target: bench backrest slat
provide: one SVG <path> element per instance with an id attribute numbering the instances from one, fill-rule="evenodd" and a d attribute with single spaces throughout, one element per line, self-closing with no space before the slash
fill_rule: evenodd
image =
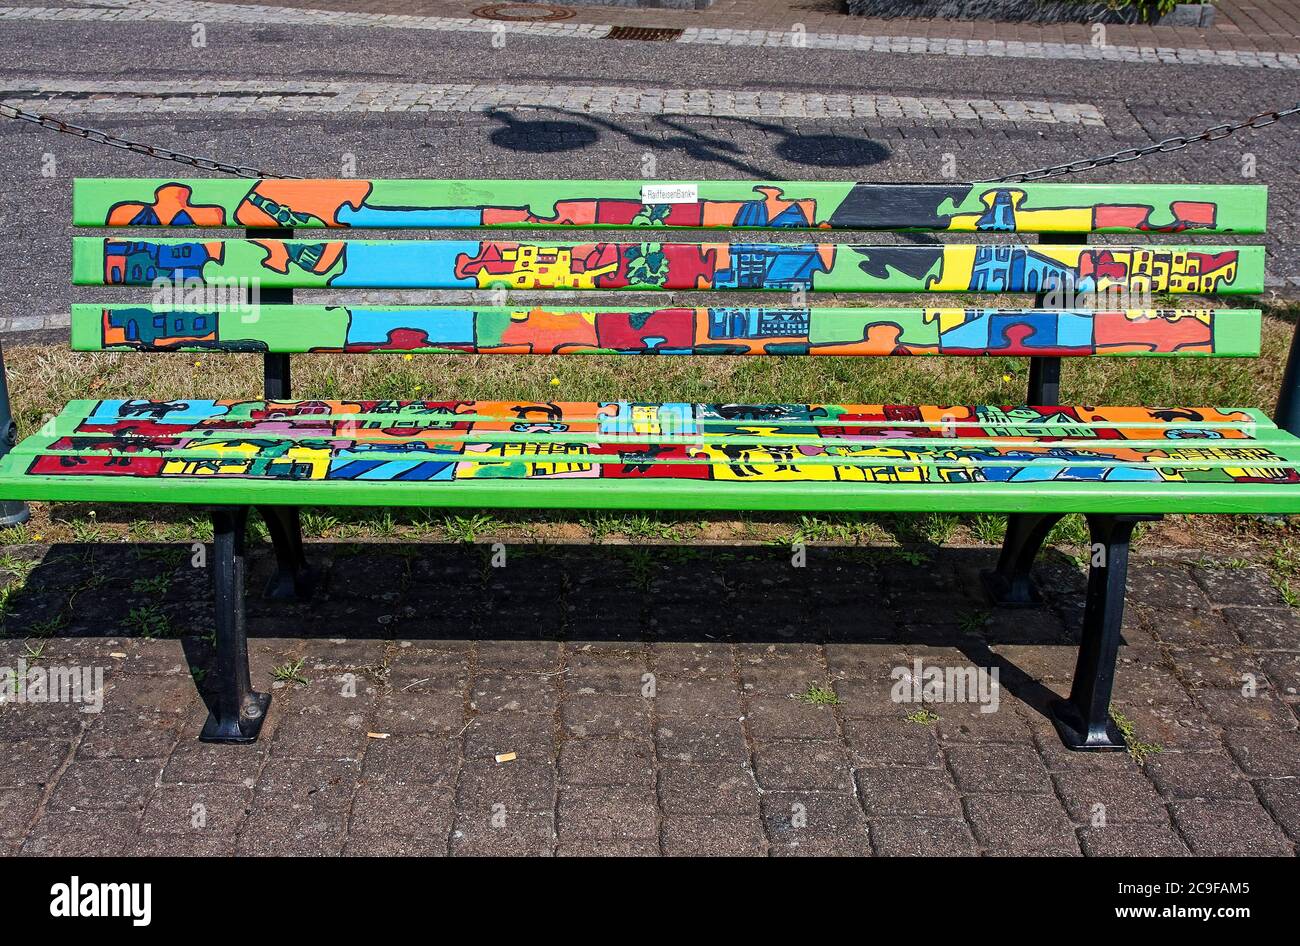
<path id="1" fill-rule="evenodd" d="M 1116 290 L 1209 294 L 1259 293 L 1263 290 L 1265 250 L 1261 246 L 944 244 L 868 246 L 828 243 L 582 243 L 449 240 L 182 240 L 75 237 L 73 252 L 73 282 L 77 285 L 152 286 L 157 281 L 256 279 L 262 287 L 318 288 L 739 290 L 861 292 L 1043 292 L 1068 286 L 1077 292 Z"/>
<path id="2" fill-rule="evenodd" d="M 1261 312 L 1242 309 L 1180 309 L 1120 311 L 946 308 L 842 307 L 838 308 L 682 307 L 665 308 L 450 306 L 336 306 L 293 304 L 260 306 L 254 319 L 249 308 L 73 305 L 73 350 L 218 351 L 393 353 L 767 355 L 986 355 L 1063 357 L 1101 355 L 1258 356 Z"/>
<path id="3" fill-rule="evenodd" d="M 86 227 L 367 228 L 469 229 L 480 228 L 665 228 L 890 230 L 1070 233 L 1122 233 L 1257 234 L 1265 231 L 1267 190 L 1263 185 L 991 183 L 878 184 L 854 182 L 443 180 L 261 180 L 78 179 L 73 190 L 73 225 Z"/>

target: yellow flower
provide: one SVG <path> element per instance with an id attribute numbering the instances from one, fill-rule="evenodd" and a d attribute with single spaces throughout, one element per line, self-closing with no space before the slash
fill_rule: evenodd
<path id="1" fill-rule="evenodd" d="M 37 534 L 33 536 L 34 541 L 43 541 L 43 535 L 41 534 Z"/>
<path id="2" fill-rule="evenodd" d="M 1005 373 L 1002 377 L 1002 382 L 1010 382 L 1012 379 L 1011 375 Z"/>
<path id="3" fill-rule="evenodd" d="M 193 367 L 197 368 L 201 367 L 202 363 L 202 361 L 201 360 L 197 360 L 193 363 Z"/>
<path id="4" fill-rule="evenodd" d="M 557 376 L 550 379 L 549 384 L 552 386 L 559 386 L 561 383 Z"/>
<path id="5" fill-rule="evenodd" d="M 403 361 L 410 361 L 413 359 L 413 355 L 409 353 L 402 355 Z"/>

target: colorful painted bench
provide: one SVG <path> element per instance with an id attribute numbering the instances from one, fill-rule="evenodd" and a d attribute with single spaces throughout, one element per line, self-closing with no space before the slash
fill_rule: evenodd
<path id="1" fill-rule="evenodd" d="M 74 186 L 74 223 L 85 228 L 243 228 L 244 238 L 99 234 L 73 239 L 73 281 L 79 286 L 154 287 L 155 300 L 73 306 L 72 347 L 79 351 L 263 352 L 264 396 L 247 400 L 78 400 L 0 459 L 0 499 L 194 504 L 214 509 L 218 693 L 202 739 L 233 742 L 256 739 L 270 699 L 250 686 L 243 614 L 245 527 L 250 506 L 261 509 L 274 543 L 279 571 L 269 593 L 286 598 L 311 591 L 297 514 L 301 506 L 383 506 L 951 512 L 1008 513 L 1006 544 L 987 582 L 995 600 L 1014 605 L 1036 601 L 1030 568 L 1050 528 L 1064 513 L 1086 514 L 1094 544 L 1081 646 L 1071 694 L 1052 709 L 1058 731 L 1072 749 L 1122 748 L 1108 710 L 1121 627 L 1128 544 L 1135 523 L 1169 513 L 1300 513 L 1300 360 L 1293 351 L 1276 422 L 1249 407 L 1058 406 L 1060 358 L 1079 356 L 1258 357 L 1262 317 L 1256 308 L 1153 308 L 1143 294 L 1252 294 L 1263 289 L 1264 249 L 1256 245 L 1203 245 L 1192 238 L 1264 231 L 1264 187 L 1180 185 L 892 185 L 774 182 L 80 180 Z M 1024 405 L 986 406 L 292 400 L 289 355 L 301 352 L 793 356 L 1023 356 L 1032 360 Z M 708 307 L 629 307 L 617 298 L 541 305 L 296 305 L 293 290 L 323 289 L 710 290 Z M 960 305 L 939 308 L 812 306 L 806 293 L 956 292 Z M 298 232 L 322 229 L 520 230 L 510 239 L 343 240 Z M 835 230 L 977 233 L 968 242 L 836 243 Z M 654 242 L 534 241 L 532 231 L 654 230 Z M 667 231 L 780 230 L 753 242 L 692 242 Z M 970 308 L 969 294 L 1036 293 L 1036 308 Z M 258 304 L 213 305 L 183 294 L 256 288 Z M 725 294 L 750 289 L 785 293 L 773 307 Z M 1130 243 L 1086 244 L 1090 234 L 1136 234 Z M 1089 305 L 1102 292 L 1131 293 L 1117 304 Z M 180 302 L 158 305 L 160 289 Z"/>

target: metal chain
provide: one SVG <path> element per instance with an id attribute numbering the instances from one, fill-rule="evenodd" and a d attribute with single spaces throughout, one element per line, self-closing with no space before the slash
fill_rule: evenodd
<path id="1" fill-rule="evenodd" d="M 232 164 L 123 138 L 98 130 L 77 125 L 52 117 L 26 111 L 11 105 L 0 103 L 0 115 L 32 123 L 42 127 L 113 147 L 206 170 L 247 178 L 301 179 L 297 176 L 280 174 L 249 166 Z"/>
<path id="2" fill-rule="evenodd" d="M 1217 125 L 1191 136 L 1175 136 L 1145 147 L 1125 149 L 1105 156 L 1082 159 L 1063 164 L 1045 167 L 994 179 L 990 182 L 1025 182 L 1134 161 L 1154 153 L 1166 153 L 1180 150 L 1194 143 L 1225 138 L 1245 128 L 1262 128 L 1277 122 L 1283 118 L 1300 113 L 1300 104 L 1278 111 L 1264 112 L 1242 121 Z"/>
<path id="3" fill-rule="evenodd" d="M 1219 140 L 1246 128 L 1263 128 L 1287 117 L 1300 113 L 1300 103 L 1287 109 L 1260 113 L 1242 121 L 1215 125 L 1195 135 L 1171 137 L 1146 147 L 1124 149 L 1108 155 L 1077 160 L 1063 164 L 1039 168 L 988 180 L 992 183 L 1013 183 L 1026 182 L 1130 162 L 1157 153 L 1167 153 L 1184 149 L 1193 143 Z M 0 115 L 29 122 L 56 131 L 125 150 L 202 169 L 248 178 L 302 179 L 296 175 L 279 174 L 250 166 L 232 164 L 135 141 L 0 103 Z"/>

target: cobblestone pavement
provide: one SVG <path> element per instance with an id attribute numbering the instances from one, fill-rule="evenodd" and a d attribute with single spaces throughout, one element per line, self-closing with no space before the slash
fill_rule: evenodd
<path id="1" fill-rule="evenodd" d="M 1000 100 L 780 91 L 749 91 L 631 86 L 584 86 L 508 83 L 395 83 L 174 80 L 150 81 L 55 81 L 0 80 L 0 94 L 7 103 L 24 109 L 73 110 L 97 113 L 197 112 L 386 111 L 487 112 L 515 108 L 547 108 L 576 113 L 634 115 L 691 115 L 730 118 L 759 117 L 861 119 L 870 121 L 896 119 L 949 122 L 1106 125 L 1100 110 L 1089 104 L 1008 99 Z"/>
<path id="2" fill-rule="evenodd" d="M 261 740 L 253 747 L 205 746 L 194 739 L 206 713 L 189 672 L 208 666 L 209 601 L 204 570 L 191 568 L 189 546 L 80 545 L 8 548 L 8 562 L 39 561 L 14 599 L 0 665 L 107 666 L 103 713 L 89 715 L 66 703 L 0 706 L 0 737 L 11 751 L 0 777 L 0 852 L 40 854 L 186 853 L 573 854 L 1162 854 L 1295 856 L 1300 835 L 1300 623 L 1260 570 L 1140 556 L 1133 574 L 1115 706 L 1134 726 L 1136 740 L 1161 747 L 1141 765 L 1125 754 L 1087 755 L 1063 751 L 1041 709 L 1072 673 L 1083 577 L 1072 561 L 1053 551 L 1039 573 L 1050 603 L 1035 609 L 990 612 L 975 589 L 992 550 L 896 551 L 815 547 L 801 570 L 774 547 L 512 546 L 499 570 L 487 546 L 311 544 L 312 559 L 324 569 L 321 597 L 303 606 L 251 601 L 254 684 L 276 694 Z M 891 671 L 923 667 L 997 667 L 1001 685 L 996 713 L 963 703 L 895 703 Z M 839 705 L 807 705 L 792 698 L 814 683 L 835 689 Z M 300 661 L 304 683 L 272 684 L 272 669 Z M 257 550 L 250 585 L 258 589 L 269 574 L 269 550 Z"/>
<path id="3" fill-rule="evenodd" d="M 574 18 L 543 22 L 475 16 L 483 4 L 450 0 L 408 4 L 407 0 L 303 0 L 277 5 L 255 5 L 217 0 L 115 0 L 85 5 L 73 0 L 65 5 L 0 7 L 0 20 L 39 20 L 121 23 L 143 22 L 285 24 L 480 33 L 593 40 L 618 39 L 615 25 L 656 26 L 681 31 L 666 41 L 679 45 L 765 46 L 885 53 L 1028 59 L 1061 59 L 1300 69 L 1300 37 L 1293 33 L 1299 26 L 1292 12 L 1286 31 L 1249 33 L 1164 27 L 1111 26 L 1099 34 L 1088 25 L 1061 27 L 917 20 L 875 20 L 823 12 L 817 6 L 767 0 L 729 0 L 705 11 L 584 7 L 574 11 Z M 510 15 L 531 9 L 521 4 L 508 11 Z"/>

